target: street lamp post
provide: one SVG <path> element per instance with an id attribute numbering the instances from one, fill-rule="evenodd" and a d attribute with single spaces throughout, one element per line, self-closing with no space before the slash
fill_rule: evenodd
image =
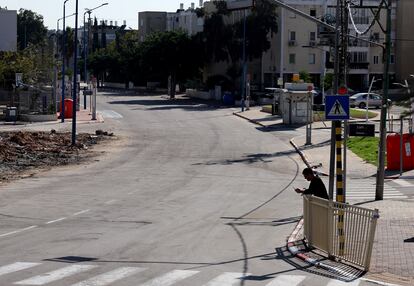
<path id="1" fill-rule="evenodd" d="M 72 146 L 76 145 L 76 122 L 77 100 L 77 63 L 78 49 L 77 45 L 78 41 L 78 0 L 76 0 L 76 5 L 75 12 L 76 16 L 75 20 L 75 24 L 74 37 L 75 35 L 74 44 L 74 60 L 73 75 L 74 73 L 73 80 L 73 93 L 72 100 L 73 98 L 72 119 Z"/>
<path id="2" fill-rule="evenodd" d="M 89 40 L 90 20 L 91 13 L 92 11 L 104 6 L 108 5 L 108 3 L 104 3 L 92 9 L 90 9 L 86 8 L 86 10 L 83 15 L 84 35 L 84 80 L 87 85 L 89 82 L 87 70 L 87 60 L 88 56 Z M 86 30 L 85 17 L 87 13 L 88 15 L 88 37 L 86 37 Z M 86 105 L 85 103 L 85 107 L 86 109 Z"/>
<path id="3" fill-rule="evenodd" d="M 370 92 L 371 94 L 372 87 L 375 82 L 381 81 L 381 79 L 375 79 L 375 76 L 373 76 L 373 77 L 370 84 L 367 97 L 366 112 L 366 122 L 368 122 L 368 117 L 369 117 L 368 115 L 369 111 L 368 113 L 369 106 Z"/>
<path id="4" fill-rule="evenodd" d="M 66 0 L 64 1 L 63 10 L 63 18 L 62 16 L 63 22 L 63 27 L 62 46 L 62 83 L 61 102 L 61 110 L 60 114 L 61 118 L 61 122 L 63 123 L 65 118 L 64 117 L 64 113 L 65 105 L 64 101 L 65 97 L 65 64 L 66 44 L 65 42 L 66 38 L 66 32 L 65 17 L 66 19 L 65 10 L 65 4 L 70 0 Z"/>
<path id="5" fill-rule="evenodd" d="M 71 17 L 75 15 L 75 13 L 71 14 L 72 15 L 65 16 L 65 10 L 64 13 L 64 17 L 59 18 L 57 21 L 56 40 L 56 58 L 58 57 L 59 45 L 59 39 L 58 34 L 60 29 L 59 28 L 59 21 L 64 20 L 63 25 L 62 46 L 62 56 L 63 60 L 62 65 L 62 102 L 64 99 L 64 61 L 65 53 L 63 50 L 65 46 L 65 19 Z M 62 122 L 64 122 L 64 115 L 61 114 Z M 56 64 L 56 70 L 57 68 L 57 62 Z M 63 103 L 61 106 L 64 107 Z M 64 2 L 66 3 L 68 0 Z"/>

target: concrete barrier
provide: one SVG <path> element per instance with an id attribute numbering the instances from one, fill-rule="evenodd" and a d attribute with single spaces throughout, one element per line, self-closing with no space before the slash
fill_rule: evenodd
<path id="1" fill-rule="evenodd" d="M 208 100 L 212 99 L 211 94 L 211 92 L 199 91 L 195 89 L 186 89 L 186 94 L 188 97 L 201 99 Z M 214 93 L 213 94 L 214 96 Z"/>

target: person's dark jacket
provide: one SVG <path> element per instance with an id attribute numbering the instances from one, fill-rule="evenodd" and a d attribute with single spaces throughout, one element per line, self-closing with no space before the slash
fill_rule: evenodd
<path id="1" fill-rule="evenodd" d="M 322 180 L 318 177 L 314 177 L 311 181 L 309 188 L 304 191 L 304 194 L 308 195 L 312 195 L 325 199 L 329 199 L 326 188 Z"/>

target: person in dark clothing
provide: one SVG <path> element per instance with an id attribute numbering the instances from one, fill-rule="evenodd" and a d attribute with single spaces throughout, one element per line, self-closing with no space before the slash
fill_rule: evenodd
<path id="1" fill-rule="evenodd" d="M 302 173 L 305 179 L 310 182 L 308 189 L 301 189 L 297 188 L 294 190 L 298 193 L 309 195 L 313 195 L 324 199 L 329 199 L 329 197 L 327 193 L 326 188 L 323 182 L 320 178 L 315 176 L 313 170 L 310 168 L 305 168 Z"/>

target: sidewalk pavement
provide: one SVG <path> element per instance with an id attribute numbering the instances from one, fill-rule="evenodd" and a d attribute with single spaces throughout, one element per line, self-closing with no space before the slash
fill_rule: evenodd
<path id="1" fill-rule="evenodd" d="M 65 118 L 63 124 L 58 117 L 60 113 L 57 113 L 57 119 L 53 121 L 37 122 L 26 122 L 22 121 L 12 122 L 8 122 L 0 121 L 0 131 L 10 131 L 25 130 L 50 131 L 50 129 L 54 129 L 58 131 L 64 131 L 71 130 L 72 122 L 72 118 Z M 104 123 L 104 119 L 102 115 L 98 111 L 96 116 L 96 120 L 92 120 L 92 113 L 87 109 L 80 109 L 76 114 L 76 123 L 79 124 Z"/>
<path id="2" fill-rule="evenodd" d="M 414 285 L 414 199 L 390 199 L 381 201 L 372 201 L 364 203 L 363 206 L 372 209 L 379 208 L 380 216 L 377 225 L 370 270 L 364 278 L 385 281 L 389 283 L 404 285 Z M 312 124 L 312 145 L 305 145 L 306 138 L 305 133 L 305 125 L 297 129 L 302 135 L 292 138 L 291 142 L 296 146 L 301 155 L 304 162 L 312 166 L 318 166 L 317 170 L 322 173 L 329 174 L 330 134 L 331 122 L 316 122 Z M 353 180 L 375 176 L 376 172 L 376 167 L 362 160 L 348 149 L 347 154 L 347 180 Z M 252 122 L 266 128 L 270 128 L 276 124 L 283 124 L 280 117 L 261 112 L 259 108 L 255 107 L 247 111 L 233 113 Z M 414 170 L 404 173 L 401 178 L 410 181 L 414 184 Z"/>

